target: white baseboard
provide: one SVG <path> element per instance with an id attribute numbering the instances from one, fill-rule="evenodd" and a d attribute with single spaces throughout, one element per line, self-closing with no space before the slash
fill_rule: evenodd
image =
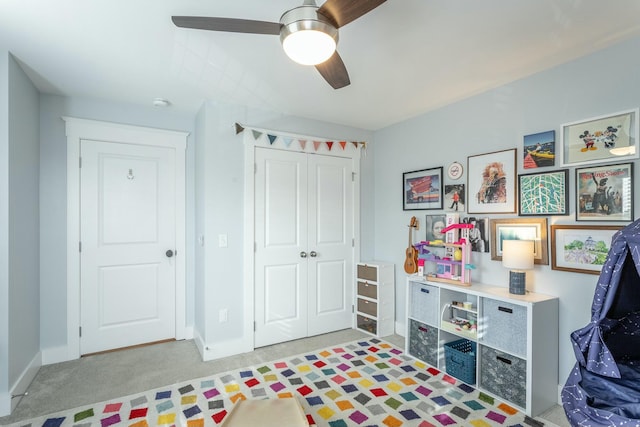
<path id="1" fill-rule="evenodd" d="M 75 360 L 75 358 L 69 356 L 70 353 L 67 345 L 40 350 L 42 351 L 42 365 L 47 365 L 64 362 L 71 360 Z M 188 340 L 194 338 L 194 331 L 193 326 L 188 326 L 184 328 L 184 337 L 178 337 L 175 339 L 180 340 L 184 339 Z"/>
<path id="2" fill-rule="evenodd" d="M 48 365 L 68 361 L 73 359 L 69 357 L 68 347 L 66 346 L 61 346 L 44 349 L 41 350 L 42 356 L 42 365 Z"/>
<path id="3" fill-rule="evenodd" d="M 35 377 L 42 364 L 42 355 L 39 351 L 25 368 L 18 379 L 10 388 L 8 393 L 0 395 L 0 416 L 10 415 L 21 400 L 28 387 Z M 15 395 L 15 399 L 11 397 Z"/>
<path id="4" fill-rule="evenodd" d="M 249 344 L 246 339 L 242 338 L 221 342 L 214 344 L 209 344 L 205 343 L 201 336 L 195 332 L 194 341 L 203 361 L 208 361 L 236 355 L 253 351 L 254 349 L 250 342 Z"/>

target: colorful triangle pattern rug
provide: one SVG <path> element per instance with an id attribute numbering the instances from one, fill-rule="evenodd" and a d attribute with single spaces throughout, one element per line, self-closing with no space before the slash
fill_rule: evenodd
<path id="1" fill-rule="evenodd" d="M 301 404 L 310 425 L 333 427 L 359 426 L 400 427 L 469 426 L 477 427 L 500 426 L 529 426 L 540 427 L 544 424 L 434 368 L 412 358 L 390 344 L 375 338 L 353 342 L 280 360 L 169 386 L 36 419 L 17 423 L 11 426 L 78 427 L 98 427 L 127 426 L 132 427 L 171 426 L 199 427 L 220 425 L 236 403 L 244 399 L 255 399 L 295 397 Z"/>

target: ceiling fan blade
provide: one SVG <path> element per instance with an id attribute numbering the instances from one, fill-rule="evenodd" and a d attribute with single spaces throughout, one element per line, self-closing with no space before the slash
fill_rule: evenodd
<path id="1" fill-rule="evenodd" d="M 328 0 L 316 11 L 328 19 L 338 28 L 343 26 L 362 16 L 385 2 L 387 0 Z"/>
<path id="2" fill-rule="evenodd" d="M 276 35 L 280 34 L 281 23 L 240 19 L 213 17 L 179 16 L 172 16 L 172 20 L 175 25 L 180 27 L 216 31 Z"/>
<path id="3" fill-rule="evenodd" d="M 346 86 L 350 85 L 350 79 L 345 65 L 337 51 L 328 59 L 328 60 L 315 66 L 324 79 L 335 89 L 339 89 Z"/>

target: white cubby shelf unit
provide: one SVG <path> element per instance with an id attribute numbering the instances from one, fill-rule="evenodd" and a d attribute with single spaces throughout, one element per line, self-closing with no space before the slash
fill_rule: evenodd
<path id="1" fill-rule="evenodd" d="M 409 355 L 447 373 L 444 345 L 464 338 L 474 343 L 475 383 L 471 385 L 491 396 L 508 403 L 534 417 L 545 411 L 557 403 L 558 387 L 558 298 L 551 296 L 529 292 L 524 295 L 509 294 L 507 287 L 502 287 L 479 284 L 464 286 L 432 281 L 416 275 L 407 276 L 406 301 L 406 320 L 405 348 Z"/>

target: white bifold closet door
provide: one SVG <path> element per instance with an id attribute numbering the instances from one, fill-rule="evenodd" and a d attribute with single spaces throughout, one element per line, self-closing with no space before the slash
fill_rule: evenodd
<path id="1" fill-rule="evenodd" d="M 352 159 L 271 149 L 256 148 L 255 199 L 255 346 L 258 347 L 352 327 L 353 218 L 353 196 Z"/>

